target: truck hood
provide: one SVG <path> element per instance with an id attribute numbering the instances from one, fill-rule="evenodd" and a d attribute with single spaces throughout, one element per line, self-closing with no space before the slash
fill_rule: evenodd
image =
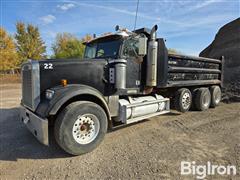
<path id="1" fill-rule="evenodd" d="M 97 89 L 101 92 L 104 93 L 104 87 L 105 85 L 103 80 L 105 79 L 105 66 L 107 65 L 107 61 L 104 59 L 64 59 L 62 60 L 56 59 L 54 60 L 49 60 L 39 61 L 40 79 L 40 87 L 41 95 L 47 89 L 58 86 L 61 84 L 61 79 L 66 79 L 69 85 L 70 84 L 80 84 L 92 86 L 92 87 Z"/>

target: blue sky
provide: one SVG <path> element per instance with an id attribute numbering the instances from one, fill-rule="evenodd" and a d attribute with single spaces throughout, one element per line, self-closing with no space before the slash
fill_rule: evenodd
<path id="1" fill-rule="evenodd" d="M 12 36 L 15 32 L 15 25 L 17 21 L 31 23 L 39 27 L 41 35 L 47 46 L 47 53 L 51 55 L 51 46 L 58 32 L 69 32 L 79 37 L 81 37 L 88 33 L 91 34 L 95 33 L 99 35 L 105 32 L 114 32 L 114 29 L 117 24 L 132 30 L 134 25 L 135 12 L 136 8 L 136 0 L 78 0 L 73 1 L 55 0 L 43 0 L 39 1 L 31 0 L 1 0 L 1 24 Z M 239 17 L 240 17 L 240 0 L 140 0 L 139 5 L 139 10 L 137 22 L 137 28 L 146 27 L 151 28 L 154 24 L 158 24 L 159 28 L 158 32 L 158 36 L 166 39 L 167 47 L 176 49 L 186 54 L 197 55 L 213 40 L 216 33 L 221 26 Z"/>

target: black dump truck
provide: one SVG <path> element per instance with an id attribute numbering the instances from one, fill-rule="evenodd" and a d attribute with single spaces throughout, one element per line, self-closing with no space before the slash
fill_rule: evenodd
<path id="1" fill-rule="evenodd" d="M 58 59 L 35 61 L 29 61 L 22 66 L 22 85 L 21 118 L 28 128 L 39 141 L 45 145 L 49 145 L 49 126 L 53 124 L 55 138 L 60 147 L 67 152 L 73 155 L 78 155 L 89 152 L 98 146 L 103 139 L 108 130 L 152 117 L 170 112 L 170 106 L 181 112 L 186 112 L 191 108 L 200 111 L 206 110 L 210 107 L 214 107 L 218 105 L 221 100 L 221 87 L 223 75 L 222 71 L 224 58 L 215 59 L 195 57 L 182 55 L 170 54 L 165 46 L 165 41 L 161 38 L 157 38 L 156 32 L 158 28 L 156 24 L 152 29 L 143 28 L 132 31 L 116 26 L 116 31 L 115 33 L 97 37 L 85 43 L 86 47 L 83 59 Z"/>

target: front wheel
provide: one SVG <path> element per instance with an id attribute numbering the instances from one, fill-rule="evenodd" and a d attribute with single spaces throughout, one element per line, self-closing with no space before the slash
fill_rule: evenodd
<path id="1" fill-rule="evenodd" d="M 54 130 L 55 137 L 57 142 L 62 149 L 69 153 L 73 155 L 78 155 L 90 152 L 94 149 L 100 144 L 103 139 L 105 134 L 106 134 L 107 130 L 108 123 L 106 114 L 104 110 L 98 105 L 92 102 L 86 101 L 77 101 L 79 102 L 74 102 L 68 105 L 58 116 L 55 123 Z"/>

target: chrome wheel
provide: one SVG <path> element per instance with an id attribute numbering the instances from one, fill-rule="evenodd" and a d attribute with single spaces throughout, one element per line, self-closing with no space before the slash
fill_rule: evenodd
<path id="1" fill-rule="evenodd" d="M 183 94 L 182 101 L 183 108 L 185 109 L 189 108 L 189 107 L 191 104 L 191 95 L 187 92 Z"/>
<path id="2" fill-rule="evenodd" d="M 221 100 L 221 91 L 217 91 L 217 94 L 216 92 L 214 99 L 215 97 L 215 103 L 218 104 Z"/>
<path id="3" fill-rule="evenodd" d="M 210 103 L 210 99 L 208 95 L 206 93 L 203 97 L 203 106 L 208 107 Z"/>
<path id="4" fill-rule="evenodd" d="M 100 128 L 100 124 L 99 120 L 95 115 L 91 114 L 86 114 L 79 116 L 75 122 L 72 129 L 72 134 L 75 141 L 80 144 L 88 144 L 92 142 L 97 136 L 99 132 Z"/>

